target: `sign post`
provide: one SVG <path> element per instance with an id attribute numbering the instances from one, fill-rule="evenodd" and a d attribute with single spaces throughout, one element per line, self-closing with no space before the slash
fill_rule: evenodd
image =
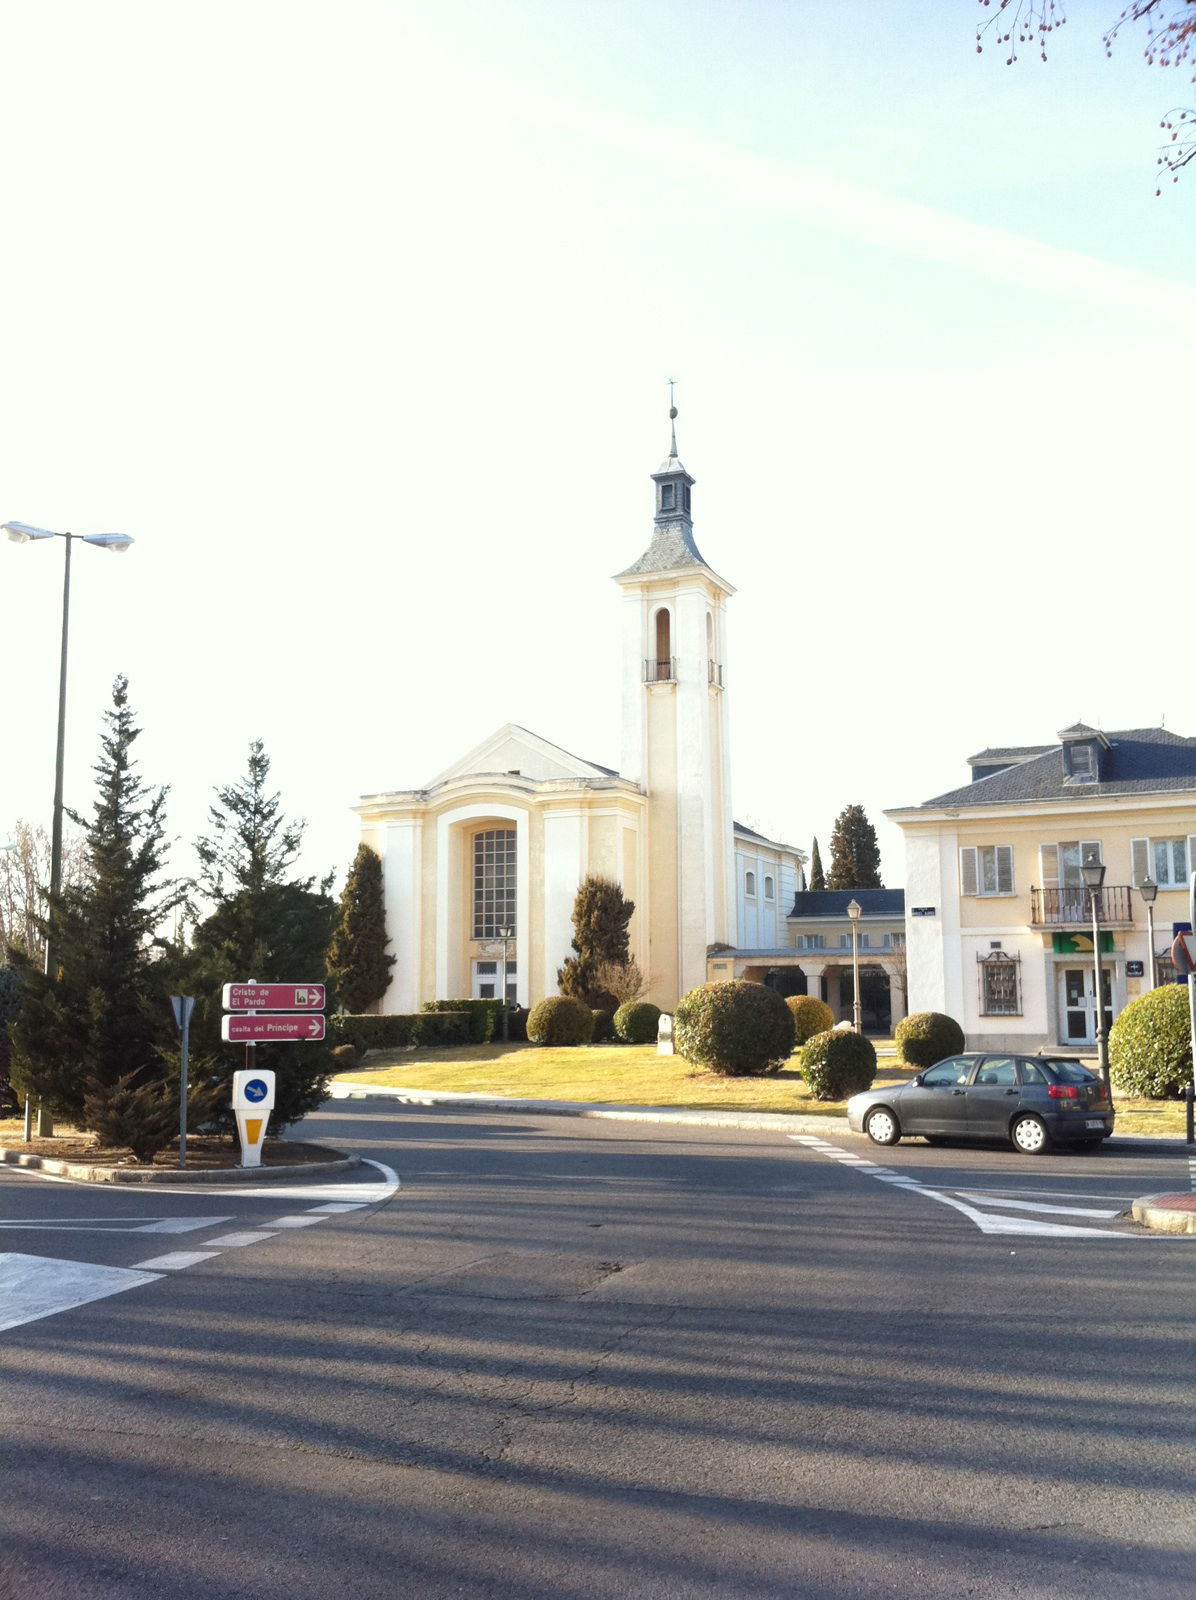
<path id="1" fill-rule="evenodd" d="M 232 1103 L 236 1118 L 242 1156 L 241 1167 L 256 1167 L 261 1165 L 261 1155 L 265 1131 L 275 1099 L 275 1075 L 273 1071 L 253 1069 L 234 1073 Z"/>
<path id="2" fill-rule="evenodd" d="M 170 996 L 176 1026 L 181 1034 L 180 1063 L 180 1107 L 179 1168 L 186 1168 L 187 1115 L 189 1056 L 189 1026 L 196 998 L 188 996 Z"/>
<path id="3" fill-rule="evenodd" d="M 1190 1033 L 1193 1051 L 1193 1093 L 1196 1097 L 1196 979 L 1190 971 L 1187 984 L 1188 994 Z M 1189 922 L 1192 929 L 1196 932 L 1196 868 L 1191 873 L 1189 887 Z"/>

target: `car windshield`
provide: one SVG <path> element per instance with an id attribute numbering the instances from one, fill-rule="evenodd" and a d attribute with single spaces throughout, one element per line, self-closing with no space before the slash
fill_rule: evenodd
<path id="1" fill-rule="evenodd" d="M 1092 1081 L 1096 1075 L 1074 1060 L 1055 1060 L 1047 1060 L 1044 1064 L 1052 1075 L 1060 1082 L 1067 1084 L 1083 1084 Z"/>

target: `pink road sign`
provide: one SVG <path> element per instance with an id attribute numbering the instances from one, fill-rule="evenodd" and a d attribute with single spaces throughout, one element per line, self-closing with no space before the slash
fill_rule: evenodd
<path id="1" fill-rule="evenodd" d="M 297 1011 L 322 1011 L 325 1005 L 325 986 L 321 984 L 233 983 L 223 985 L 223 1008 L 227 1011 L 252 1010 Z"/>
<path id="2" fill-rule="evenodd" d="M 222 1037 L 224 1041 L 247 1043 L 319 1041 L 325 1038 L 325 1020 L 323 1015 L 259 1015 L 253 1016 L 227 1015 L 222 1018 Z"/>

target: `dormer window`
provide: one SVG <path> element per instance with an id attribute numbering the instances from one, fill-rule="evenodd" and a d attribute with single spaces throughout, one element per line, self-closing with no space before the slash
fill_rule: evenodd
<path id="1" fill-rule="evenodd" d="M 1076 784 L 1096 782 L 1097 777 L 1095 753 L 1094 747 L 1089 744 L 1078 744 L 1067 748 L 1065 755 L 1067 769 L 1066 780 Z"/>
<path id="2" fill-rule="evenodd" d="M 662 484 L 661 489 L 661 511 L 668 511 L 674 510 L 676 505 L 676 486 L 672 484 Z"/>

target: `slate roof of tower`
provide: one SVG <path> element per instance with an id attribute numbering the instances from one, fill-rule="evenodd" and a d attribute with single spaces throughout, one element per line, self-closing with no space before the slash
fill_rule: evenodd
<path id="1" fill-rule="evenodd" d="M 1122 795 L 1196 791 L 1196 741 L 1159 728 L 1114 731 L 1104 735 L 1110 746 L 1102 760 L 1102 782 L 1080 785 L 1065 783 L 1060 745 L 1046 747 L 1042 754 L 923 802 L 924 807 L 969 807 L 1023 802 L 1088 799 Z"/>
<path id="2" fill-rule="evenodd" d="M 904 917 L 905 889 L 882 889 L 800 891 L 795 894 L 794 905 L 788 916 L 794 919 L 822 916 L 843 918 L 847 916 L 847 906 L 853 898 L 860 904 L 863 917 Z"/>
<path id="3" fill-rule="evenodd" d="M 691 525 L 678 521 L 655 529 L 648 548 L 634 563 L 615 576 L 619 577 L 648 573 L 669 571 L 692 566 L 708 567 L 694 543 Z"/>

